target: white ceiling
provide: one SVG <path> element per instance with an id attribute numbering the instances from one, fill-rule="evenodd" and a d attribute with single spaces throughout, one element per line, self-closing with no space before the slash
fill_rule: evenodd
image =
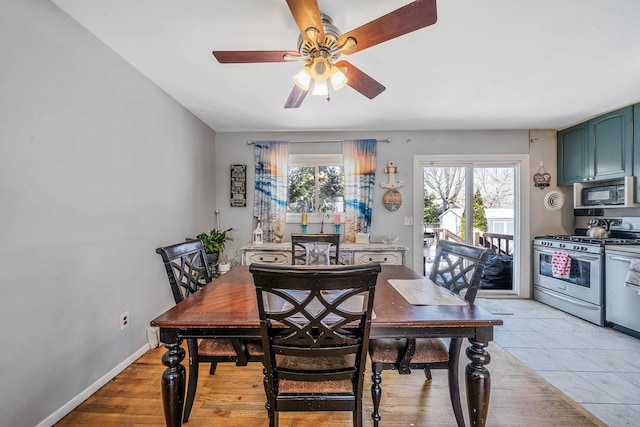
<path id="1" fill-rule="evenodd" d="M 211 54 L 211 50 L 296 50 L 298 29 L 284 0 L 51 0 L 72 17 L 209 126 L 218 131 L 532 129 L 558 129 L 611 110 L 640 101 L 640 0 L 438 0 L 438 23 L 346 57 L 353 64 L 386 86 L 387 90 L 371 101 L 349 87 L 333 94 L 330 102 L 319 96 L 308 96 L 299 110 L 282 108 L 293 86 L 292 75 L 299 70 L 301 63 L 219 64 Z M 336 26 L 344 33 L 406 4 L 409 0 L 318 0 L 321 11 L 331 16 Z"/>

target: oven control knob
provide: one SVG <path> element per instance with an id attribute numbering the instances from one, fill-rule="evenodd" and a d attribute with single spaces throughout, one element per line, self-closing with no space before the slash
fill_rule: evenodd
<path id="1" fill-rule="evenodd" d="M 565 244 L 563 243 L 559 243 L 558 247 L 559 246 L 561 248 L 565 248 Z"/>

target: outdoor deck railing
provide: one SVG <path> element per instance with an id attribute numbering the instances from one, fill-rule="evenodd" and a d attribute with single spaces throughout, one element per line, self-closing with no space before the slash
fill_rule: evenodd
<path id="1" fill-rule="evenodd" d="M 494 253 L 499 254 L 511 255 L 513 252 L 513 235 L 500 234 L 496 233 L 476 232 L 474 238 L 474 246 L 482 246 L 491 249 Z"/>

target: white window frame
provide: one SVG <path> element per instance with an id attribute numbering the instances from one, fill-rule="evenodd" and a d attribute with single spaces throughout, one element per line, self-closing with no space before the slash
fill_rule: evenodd
<path id="1" fill-rule="evenodd" d="M 322 166 L 331 166 L 342 165 L 344 170 L 343 154 L 333 154 L 324 153 L 320 154 L 289 154 L 288 167 L 316 167 L 316 186 L 314 194 L 317 207 L 318 199 L 318 181 L 317 176 L 318 168 Z M 302 213 L 297 213 L 287 212 L 286 217 L 286 223 L 301 223 Z M 321 213 L 316 212 L 312 213 L 308 213 L 308 223 L 321 223 L 322 218 Z M 344 222 L 344 213 L 341 213 L 341 222 Z M 287 180 L 288 178 L 288 170 L 287 172 Z"/>

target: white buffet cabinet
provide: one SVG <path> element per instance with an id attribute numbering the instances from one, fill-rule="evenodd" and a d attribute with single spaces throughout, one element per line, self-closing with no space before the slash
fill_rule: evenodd
<path id="1" fill-rule="evenodd" d="M 341 243 L 339 247 L 339 258 L 340 264 L 346 265 L 375 263 L 397 265 L 406 265 L 405 261 L 407 248 L 399 245 L 388 245 L 376 243 L 366 244 L 355 244 Z M 241 247 L 242 265 L 248 265 L 252 263 L 260 263 L 286 265 L 291 265 L 292 260 L 291 247 L 291 242 L 285 242 L 281 243 L 273 243 L 249 244 Z"/>

